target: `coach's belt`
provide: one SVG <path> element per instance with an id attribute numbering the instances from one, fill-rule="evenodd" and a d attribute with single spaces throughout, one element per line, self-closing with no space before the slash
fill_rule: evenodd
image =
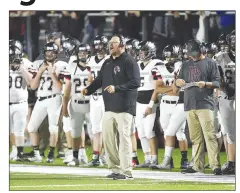
<path id="1" fill-rule="evenodd" d="M 89 104 L 89 100 L 82 101 L 80 100 L 74 100 L 75 103 L 80 104 Z"/>
<path id="2" fill-rule="evenodd" d="M 58 95 L 54 94 L 49 96 L 43 97 L 39 97 L 38 100 L 41 101 L 46 99 L 53 98 L 57 96 Z"/>
<path id="3" fill-rule="evenodd" d="M 9 105 L 18 104 L 20 104 L 28 101 L 21 101 L 19 102 L 9 102 Z"/>
<path id="4" fill-rule="evenodd" d="M 163 100 L 164 103 L 171 104 L 177 104 L 178 102 L 179 101 L 175 101 Z"/>
<path id="5" fill-rule="evenodd" d="M 101 93 L 94 93 L 91 95 L 97 96 L 101 96 L 103 94 Z"/>

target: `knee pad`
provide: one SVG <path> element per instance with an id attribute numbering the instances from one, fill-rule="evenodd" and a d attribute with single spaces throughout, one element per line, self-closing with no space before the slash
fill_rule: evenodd
<path id="1" fill-rule="evenodd" d="M 227 134 L 226 133 L 227 139 L 227 143 L 230 144 L 234 144 L 235 142 L 234 136 Z"/>
<path id="2" fill-rule="evenodd" d="M 70 117 L 64 117 L 64 115 L 62 119 L 63 125 L 63 130 L 65 133 L 71 131 L 72 130 Z"/>
<path id="3" fill-rule="evenodd" d="M 54 125 L 49 125 L 49 130 L 50 134 L 58 134 L 58 126 Z"/>
<path id="4" fill-rule="evenodd" d="M 72 128 L 71 132 L 72 130 L 72 138 L 79 138 L 81 136 L 82 132 L 82 128 L 78 128 L 76 129 Z"/>
<path id="5" fill-rule="evenodd" d="M 184 132 L 177 132 L 176 135 L 178 141 L 181 141 L 186 140 L 186 136 Z"/>

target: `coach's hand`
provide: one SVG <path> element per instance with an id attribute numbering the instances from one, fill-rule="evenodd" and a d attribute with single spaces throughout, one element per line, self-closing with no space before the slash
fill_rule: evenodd
<path id="1" fill-rule="evenodd" d="M 104 90 L 104 91 L 108 91 L 110 93 L 115 93 L 115 87 L 112 85 L 107 86 Z"/>
<path id="2" fill-rule="evenodd" d="M 204 88 L 206 86 L 206 82 L 204 81 L 198 81 L 200 82 L 196 82 L 198 87 L 200 88 Z"/>
<path id="3" fill-rule="evenodd" d="M 182 79 L 177 79 L 176 82 L 176 86 L 181 87 L 183 87 L 185 85 L 185 81 Z"/>
<path id="4" fill-rule="evenodd" d="M 81 93 L 84 97 L 88 92 L 87 88 L 85 88 L 81 90 Z"/>
<path id="5" fill-rule="evenodd" d="M 152 113 L 152 108 L 148 107 L 147 107 L 144 114 L 143 115 L 144 118 Z"/>

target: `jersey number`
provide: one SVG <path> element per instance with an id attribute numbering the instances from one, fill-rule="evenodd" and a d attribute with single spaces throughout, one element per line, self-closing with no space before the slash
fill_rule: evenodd
<path id="1" fill-rule="evenodd" d="M 17 76 L 15 79 L 15 84 L 14 82 L 15 88 L 21 88 L 22 87 L 22 83 L 23 79 L 21 76 Z M 9 76 L 9 88 L 12 88 L 13 84 L 12 78 L 13 77 Z"/>
<path id="2" fill-rule="evenodd" d="M 141 83 L 141 87 L 145 86 L 144 85 L 144 77 L 140 77 Z"/>
<path id="3" fill-rule="evenodd" d="M 41 80 L 43 80 L 42 84 L 40 88 L 40 90 L 43 90 L 43 86 L 45 82 L 49 82 L 50 80 L 50 87 L 49 85 L 48 90 L 51 91 L 52 90 L 53 82 L 51 78 L 49 77 L 45 78 L 47 77 L 41 77 L 40 81 Z"/>
<path id="4" fill-rule="evenodd" d="M 82 84 L 81 80 L 78 78 L 76 78 L 76 80 L 75 78 L 73 82 L 75 83 L 75 93 L 79 93 L 82 91 L 77 88 L 80 87 Z M 86 86 L 87 86 L 87 83 L 88 79 L 86 77 L 83 81 L 83 85 Z"/>

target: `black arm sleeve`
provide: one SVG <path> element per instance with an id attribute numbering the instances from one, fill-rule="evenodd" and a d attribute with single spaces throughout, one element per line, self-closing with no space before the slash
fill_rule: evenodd
<path id="1" fill-rule="evenodd" d="M 136 61 L 132 59 L 126 59 L 125 62 L 125 69 L 127 76 L 129 80 L 127 83 L 120 85 L 116 85 L 115 87 L 115 91 L 118 92 L 130 90 L 135 89 L 139 87 L 140 87 L 140 71 L 138 65 Z"/>

